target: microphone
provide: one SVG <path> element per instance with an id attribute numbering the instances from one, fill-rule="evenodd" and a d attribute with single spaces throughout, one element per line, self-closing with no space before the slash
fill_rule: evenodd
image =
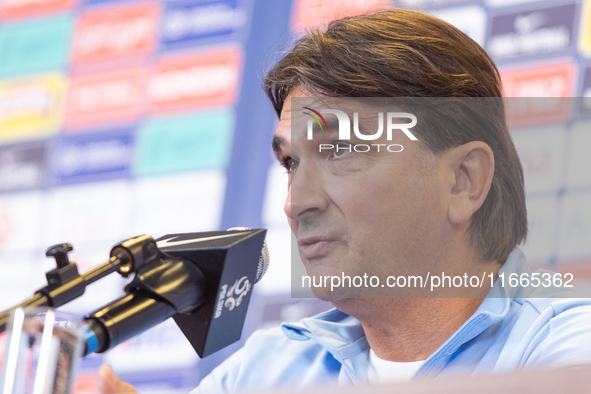
<path id="1" fill-rule="evenodd" d="M 127 268 L 131 272 L 137 272 L 134 278 L 125 288 L 126 295 L 102 307 L 86 316 L 86 355 L 94 352 L 101 353 L 127 340 L 172 317 L 200 357 L 205 357 L 239 340 L 241 335 L 251 294 L 252 285 L 260 280 L 268 268 L 270 259 L 265 240 L 266 230 L 241 227 L 223 231 L 181 234 L 170 234 L 144 244 L 142 249 L 134 249 L 135 245 L 124 242 L 114 246 L 111 251 L 111 256 L 124 255 L 142 261 L 138 267 L 132 260 Z"/>

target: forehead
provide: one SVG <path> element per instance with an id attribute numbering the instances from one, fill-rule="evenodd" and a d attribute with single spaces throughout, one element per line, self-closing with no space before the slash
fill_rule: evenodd
<path id="1" fill-rule="evenodd" d="M 330 145 L 330 140 L 343 139 L 354 144 L 365 144 L 369 141 L 376 142 L 372 146 L 376 145 L 399 146 L 408 139 L 417 140 L 403 125 L 414 127 L 417 120 L 414 115 L 406 112 L 408 108 L 412 109 L 404 98 L 375 97 L 318 97 L 300 88 L 295 88 L 288 96 L 285 101 L 280 116 L 280 120 L 273 138 L 273 150 L 280 161 L 292 155 L 292 150 L 311 146 L 318 148 L 318 142 Z M 320 133 L 315 140 L 316 144 L 312 143 L 312 127 L 317 128 L 312 119 L 318 123 Z M 386 119 L 388 123 L 387 133 L 383 132 Z M 348 129 L 347 125 L 353 126 L 354 134 Z M 410 126 L 408 121 L 414 118 L 414 124 Z M 326 117 L 326 113 L 333 115 Z M 298 146 L 293 145 L 297 142 Z"/>
<path id="2" fill-rule="evenodd" d="M 304 124 L 309 119 L 304 113 L 311 108 L 332 108 L 335 103 L 335 98 L 327 97 L 318 97 L 297 86 L 289 95 L 284 103 L 280 117 L 280 121 L 276 130 L 273 142 L 273 147 L 276 152 L 282 148 L 289 149 L 291 144 L 292 130 L 293 125 L 300 124 Z M 345 103 L 343 106 L 342 98 L 337 98 L 338 108 L 346 111 L 354 109 Z M 300 122 L 304 119 L 304 123 Z M 359 103 L 354 104 L 359 106 Z"/>
<path id="3" fill-rule="evenodd" d="M 298 87 L 291 92 L 285 101 L 283 107 L 280 117 L 280 121 L 276 130 L 275 135 L 288 143 L 291 139 L 291 129 L 293 117 L 302 116 L 301 112 L 302 108 L 295 108 L 292 97 L 307 98 L 306 103 L 313 107 L 322 99 L 312 97 L 308 92 Z"/>

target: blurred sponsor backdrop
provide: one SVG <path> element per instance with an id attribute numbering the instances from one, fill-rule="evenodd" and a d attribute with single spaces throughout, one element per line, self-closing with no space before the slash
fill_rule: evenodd
<path id="1" fill-rule="evenodd" d="M 290 299 L 290 234 L 282 209 L 286 193 L 286 174 L 272 159 L 270 142 L 277 120 L 260 86 L 263 74 L 306 28 L 325 25 L 329 20 L 382 7 L 405 7 L 427 11 L 454 24 L 482 45 L 492 55 L 501 70 L 506 95 L 530 97 L 591 97 L 591 1 L 441 0 L 244 0 L 179 0 L 127 1 L 93 0 L 0 0 L 0 310 L 24 300 L 45 283 L 44 273 L 53 265 L 44 255 L 45 248 L 61 241 L 74 243 L 73 259 L 82 271 L 107 259 L 111 244 L 142 233 L 158 237 L 170 233 L 216 230 L 234 226 L 267 227 L 272 266 L 262 282 L 255 287 L 243 338 L 256 329 L 322 311 L 330 306 L 316 300 Z M 544 127 L 530 128 L 531 108 L 518 109 L 513 136 L 525 170 L 531 236 L 524 248 L 531 263 L 574 273 L 576 277 L 591 277 L 591 121 L 587 121 L 591 103 L 581 100 L 545 109 Z M 105 362 L 145 392 L 188 392 L 216 365 L 241 346 L 241 342 L 201 361 L 173 323 L 167 322 L 105 354 L 84 358 L 76 393 L 98 393 L 94 380 L 97 366 Z M 115 274 L 88 288 L 85 296 L 63 308 L 83 315 L 121 295 L 125 281 Z"/>

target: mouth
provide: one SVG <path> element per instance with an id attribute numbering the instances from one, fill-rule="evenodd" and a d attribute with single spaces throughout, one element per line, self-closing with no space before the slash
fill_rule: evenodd
<path id="1" fill-rule="evenodd" d="M 330 247 L 334 246 L 337 242 L 335 239 L 327 237 L 309 237 L 297 241 L 300 251 L 301 255 L 308 260 L 316 258 L 324 257 Z"/>

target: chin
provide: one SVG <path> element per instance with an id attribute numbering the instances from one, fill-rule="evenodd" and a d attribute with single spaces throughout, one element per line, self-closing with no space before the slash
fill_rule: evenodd
<path id="1" fill-rule="evenodd" d="M 343 300 L 351 298 L 354 295 L 349 293 L 351 293 L 350 289 L 346 289 L 340 288 L 333 291 L 329 288 L 318 288 L 312 287 L 311 289 L 315 297 L 321 300 L 333 303 L 338 303 L 343 301 Z"/>

